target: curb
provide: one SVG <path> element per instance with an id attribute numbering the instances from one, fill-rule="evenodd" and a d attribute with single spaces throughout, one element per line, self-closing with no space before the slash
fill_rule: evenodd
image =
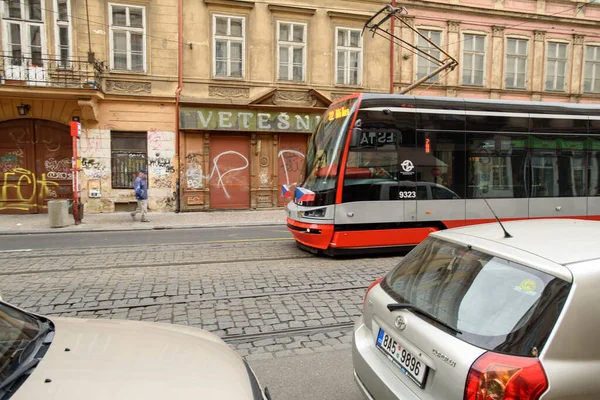
<path id="1" fill-rule="evenodd" d="M 8 230 L 0 231 L 0 236 L 19 235 L 52 234 L 79 233 L 123 232 L 134 231 L 174 230 L 179 229 L 221 228 L 226 227 L 236 228 L 238 227 L 261 226 L 285 226 L 287 222 L 226 222 L 222 223 L 193 225 L 161 225 L 151 226 L 129 227 L 117 227 L 113 226 L 103 227 L 92 227 L 76 228 L 72 227 L 54 228 L 49 228 L 34 230 Z"/>

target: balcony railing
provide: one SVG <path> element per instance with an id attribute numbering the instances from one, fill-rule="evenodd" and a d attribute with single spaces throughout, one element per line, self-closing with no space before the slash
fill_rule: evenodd
<path id="1" fill-rule="evenodd" d="M 47 56 L 43 57 L 38 56 L 28 57 L 18 56 L 8 53 L 0 53 L 0 85 L 37 86 L 41 87 L 64 88 L 102 89 L 102 75 L 105 63 L 96 61 L 91 62 L 87 59 L 70 58 L 66 59 Z"/>

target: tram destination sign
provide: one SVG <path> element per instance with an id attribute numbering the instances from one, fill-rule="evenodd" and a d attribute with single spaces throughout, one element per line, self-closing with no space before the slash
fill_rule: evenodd
<path id="1" fill-rule="evenodd" d="M 262 131 L 285 132 L 313 132 L 317 125 L 321 117 L 321 113 L 299 113 L 283 111 L 261 111 L 249 109 L 231 109 L 211 108 L 181 107 L 180 112 L 180 129 L 208 130 L 231 131 Z"/>
<path id="2" fill-rule="evenodd" d="M 397 143 L 401 143 L 401 139 L 402 135 L 400 132 L 390 129 L 386 130 L 377 130 L 363 129 L 360 134 L 359 140 L 357 144 L 358 147 L 378 147 L 388 145 L 393 145 Z"/>

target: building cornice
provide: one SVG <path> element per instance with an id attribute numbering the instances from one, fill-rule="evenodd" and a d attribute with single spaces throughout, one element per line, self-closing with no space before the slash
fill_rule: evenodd
<path id="1" fill-rule="evenodd" d="M 251 9 L 255 6 L 255 2 L 251 0 L 203 0 L 208 5 L 218 5 L 236 8 L 242 8 Z"/>
<path id="2" fill-rule="evenodd" d="M 418 10 L 439 11 L 447 13 L 467 14 L 479 16 L 505 18 L 522 19 L 547 23 L 559 23 L 569 25 L 576 25 L 590 27 L 597 27 L 598 21 L 579 19 L 574 19 L 574 17 L 562 17 L 554 15 L 549 15 L 512 11 L 497 9 L 481 8 L 456 4 L 445 4 L 434 1 L 422 0 L 406 0 L 405 7 L 410 10 Z"/>
<path id="3" fill-rule="evenodd" d="M 284 5 L 276 4 L 269 4 L 268 7 L 270 11 L 275 12 L 282 12 L 298 14 L 307 15 L 314 15 L 316 12 L 316 8 L 305 7 L 299 6 Z"/>
<path id="4" fill-rule="evenodd" d="M 330 18 L 349 19 L 364 21 L 370 19 L 373 15 L 374 14 L 359 13 L 339 11 L 335 11 L 331 10 L 327 12 Z"/>

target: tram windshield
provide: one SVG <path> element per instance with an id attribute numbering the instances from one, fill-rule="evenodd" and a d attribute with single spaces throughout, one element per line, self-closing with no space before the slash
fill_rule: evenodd
<path id="1" fill-rule="evenodd" d="M 304 171 L 301 177 L 302 187 L 315 192 L 315 200 L 310 204 L 315 205 L 333 204 L 335 200 L 335 192 L 340 160 L 346 141 L 348 131 L 357 102 L 357 98 L 352 98 L 335 104 L 326 111 L 310 141 L 306 157 Z"/>

